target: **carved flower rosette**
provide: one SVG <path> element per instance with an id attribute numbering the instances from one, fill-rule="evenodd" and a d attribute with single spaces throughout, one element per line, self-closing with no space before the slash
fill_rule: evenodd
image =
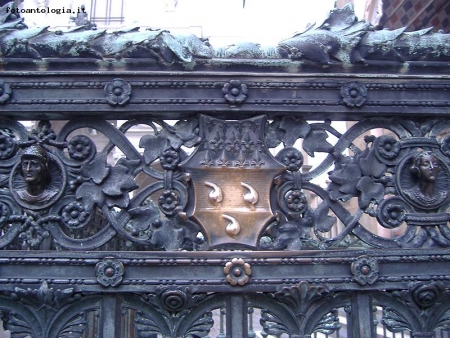
<path id="1" fill-rule="evenodd" d="M 70 140 L 68 146 L 68 153 L 71 158 L 77 161 L 84 161 L 93 157 L 96 153 L 96 147 L 93 141 L 89 137 L 82 135 L 77 135 Z"/>
<path id="2" fill-rule="evenodd" d="M 83 205 L 78 202 L 71 202 L 63 208 L 62 215 L 62 220 L 65 225 L 72 229 L 76 229 L 81 228 L 89 221 L 90 217 L 89 213 L 85 210 Z"/>
<path id="3" fill-rule="evenodd" d="M 393 197 L 382 201 L 379 206 L 377 219 L 380 225 L 388 229 L 394 229 L 400 227 L 406 220 L 408 213 L 412 212 L 412 208 L 402 199 L 397 197 Z"/>
<path id="4" fill-rule="evenodd" d="M 227 83 L 223 86 L 222 91 L 227 102 L 233 105 L 242 103 L 246 100 L 248 92 L 247 84 L 243 84 L 240 80 L 231 80 L 231 81 Z"/>
<path id="5" fill-rule="evenodd" d="M 124 272 L 124 268 L 123 263 L 119 261 L 112 257 L 105 257 L 101 262 L 97 263 L 95 269 L 97 280 L 102 286 L 107 287 L 115 287 L 119 285 L 122 281 L 123 276 Z"/>
<path id="6" fill-rule="evenodd" d="M 341 87 L 341 95 L 345 104 L 350 107 L 361 107 L 366 101 L 367 90 L 365 86 L 356 82 L 352 82 L 347 84 L 346 84 Z"/>
<path id="7" fill-rule="evenodd" d="M 426 308 L 430 307 L 436 303 L 440 300 L 443 292 L 443 287 L 439 284 L 416 283 L 411 289 L 413 301 L 421 308 Z"/>
<path id="8" fill-rule="evenodd" d="M 107 102 L 111 105 L 115 106 L 116 105 L 122 106 L 128 103 L 130 99 L 131 93 L 131 85 L 127 82 L 121 79 L 114 79 L 111 83 L 107 84 L 104 88 L 105 93 Z"/>
<path id="9" fill-rule="evenodd" d="M 378 279 L 379 265 L 377 260 L 371 257 L 365 255 L 357 258 L 351 265 L 351 271 L 353 275 L 356 282 L 361 285 L 374 284 Z"/>
<path id="10" fill-rule="evenodd" d="M 238 285 L 243 285 L 247 284 L 249 280 L 252 273 L 251 266 L 242 259 L 240 258 L 234 258 L 229 262 L 227 262 L 224 268 L 224 272 L 226 275 L 226 281 L 233 286 Z"/>
<path id="11" fill-rule="evenodd" d="M 15 153 L 17 149 L 17 144 L 14 135 L 12 134 L 7 130 L 0 130 L 0 160 L 5 160 L 11 158 Z"/>

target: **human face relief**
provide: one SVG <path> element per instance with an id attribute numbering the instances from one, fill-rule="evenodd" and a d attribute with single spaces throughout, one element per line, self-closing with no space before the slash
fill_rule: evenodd
<path id="1" fill-rule="evenodd" d="M 36 157 L 32 156 L 28 157 L 24 157 L 22 160 L 21 164 L 22 174 L 24 178 L 24 180 L 28 183 L 38 183 L 42 181 L 43 177 L 43 165 L 40 160 Z"/>
<path id="2" fill-rule="evenodd" d="M 421 157 L 421 158 L 419 166 L 420 177 L 426 181 L 435 181 L 441 169 L 440 164 L 439 166 L 438 160 L 435 156 L 427 154 L 426 154 Z"/>

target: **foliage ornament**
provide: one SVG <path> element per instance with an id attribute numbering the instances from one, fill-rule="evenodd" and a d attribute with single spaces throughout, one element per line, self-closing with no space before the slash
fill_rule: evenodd
<path id="1" fill-rule="evenodd" d="M 95 268 L 97 280 L 102 286 L 107 287 L 115 287 L 119 285 L 122 281 L 123 276 L 124 272 L 124 268 L 123 263 L 113 257 L 107 257 L 97 264 Z"/>
<path id="2" fill-rule="evenodd" d="M 45 228 L 43 225 L 44 223 L 52 218 L 52 216 L 40 217 L 40 215 L 30 211 L 29 214 L 14 217 L 10 216 L 9 220 L 21 221 L 22 223 L 20 230 L 19 238 L 27 244 L 29 248 L 34 249 L 39 249 L 40 246 L 45 239 L 50 237 L 50 233 Z"/>
<path id="3" fill-rule="evenodd" d="M 250 264 L 246 263 L 243 259 L 239 258 L 234 258 L 229 262 L 227 262 L 224 268 L 224 272 L 226 275 L 226 281 L 233 286 L 238 285 L 243 285 L 247 284 L 249 280 L 252 273 Z"/>
<path id="4" fill-rule="evenodd" d="M 10 130 L 6 129 L 2 129 L 1 131 L 0 129 L 0 159 L 3 160 L 7 159 L 12 157 L 16 151 L 17 147 L 17 143 L 14 135 Z"/>
<path id="5" fill-rule="evenodd" d="M 155 293 L 146 294 L 142 295 L 142 299 L 158 312 L 161 316 L 162 321 L 154 314 L 138 312 L 135 318 L 135 325 L 142 337 L 147 336 L 151 333 L 161 333 L 166 337 L 163 332 L 167 329 L 174 334 L 172 335 L 168 334 L 167 337 L 172 336 L 181 336 L 178 330 L 183 326 L 187 317 L 191 316 L 197 306 L 201 306 L 202 301 L 207 300 L 207 293 L 195 293 L 191 287 L 160 286 L 156 288 Z M 183 332 L 183 336 L 190 337 L 206 337 L 214 324 L 211 311 L 203 312 L 200 317 L 189 323 Z M 164 321 L 164 328 L 160 327 Z"/>
<path id="6" fill-rule="evenodd" d="M 446 304 L 448 301 L 450 293 L 442 282 L 417 282 L 410 285 L 408 290 L 393 291 L 392 296 L 399 301 L 401 305 L 407 307 L 414 317 L 418 322 L 418 326 L 422 332 L 414 332 L 414 337 L 431 337 L 435 334 L 432 332 L 439 329 L 446 330 L 449 324 L 449 311 L 442 311 L 442 305 L 447 310 Z M 388 307 L 383 310 L 383 316 L 382 320 L 384 325 L 392 332 L 398 332 L 402 330 L 408 330 L 413 331 L 413 328 L 403 312 Z"/>
<path id="7" fill-rule="evenodd" d="M 288 287 L 284 287 L 280 290 L 273 294 L 274 298 L 290 306 L 294 311 L 295 315 L 299 318 L 303 318 L 307 311 L 309 306 L 314 302 L 318 300 L 327 298 L 327 297 L 331 296 L 330 291 L 326 285 L 311 286 L 309 283 L 303 281 L 298 284 L 294 286 Z"/>
<path id="8" fill-rule="evenodd" d="M 53 308 L 58 308 L 64 304 L 73 300 L 79 297 L 79 295 L 74 295 L 74 288 L 61 289 L 57 289 L 49 288 L 48 283 L 44 280 L 39 288 L 40 289 L 24 289 L 16 287 L 11 295 L 10 295 L 12 299 L 24 299 L 30 303 L 48 307 Z"/>
<path id="9" fill-rule="evenodd" d="M 81 169 L 81 185 L 77 188 L 76 195 L 77 199 L 81 199 L 85 211 L 90 211 L 95 206 L 102 207 L 105 203 L 110 209 L 114 206 L 124 208 L 128 206 L 130 198 L 128 193 L 139 187 L 131 174 L 130 162 L 125 161 L 120 161 L 113 167 L 107 164 L 106 154 L 101 154 L 96 157 L 90 162 L 84 163 Z"/>
<path id="10" fill-rule="evenodd" d="M 12 94 L 12 90 L 9 84 L 2 80 L 0 80 L 0 104 L 5 104 L 10 98 Z"/>
<path id="11" fill-rule="evenodd" d="M 131 93 L 131 85 L 127 82 L 121 79 L 115 79 L 110 83 L 105 85 L 104 90 L 106 95 L 106 99 L 109 104 L 113 106 L 117 105 L 122 106 L 128 103 L 130 99 Z"/>
<path id="12" fill-rule="evenodd" d="M 354 279 L 358 284 L 363 285 L 372 284 L 376 282 L 378 278 L 379 266 L 377 260 L 373 258 L 365 255 L 358 257 L 351 265 L 351 271 L 354 277 Z"/>

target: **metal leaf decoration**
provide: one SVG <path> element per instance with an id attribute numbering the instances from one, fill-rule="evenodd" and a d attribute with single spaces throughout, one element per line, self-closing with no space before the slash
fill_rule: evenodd
<path id="1" fill-rule="evenodd" d="M 35 331 L 30 327 L 29 323 L 24 320 L 16 314 L 12 312 L 11 311 L 8 315 L 8 319 L 6 322 L 5 328 L 11 332 L 11 338 L 22 338 L 28 336 L 29 336 L 33 337 L 39 331 Z M 38 328 L 33 328 L 36 329 Z"/>
<path id="2" fill-rule="evenodd" d="M 320 332 L 324 334 L 329 335 L 333 334 L 336 330 L 340 329 L 342 325 L 340 324 L 339 320 L 338 311 L 337 309 L 333 309 L 333 310 L 324 316 L 319 322 L 314 329 L 314 332 Z"/>
<path id="3" fill-rule="evenodd" d="M 436 327 L 436 331 L 437 330 L 447 331 L 450 330 L 450 310 L 449 310 L 445 312 L 445 313 L 441 318 L 438 323 Z"/>
<path id="4" fill-rule="evenodd" d="M 309 124 L 305 121 L 303 119 L 299 119 L 292 116 L 288 116 L 290 117 L 285 117 L 281 120 L 280 127 L 282 129 L 286 132 L 283 138 L 283 142 L 285 143 L 285 146 L 293 146 L 298 138 L 305 138 L 308 133 L 309 133 L 311 128 Z"/>
<path id="5" fill-rule="evenodd" d="M 287 304 L 291 306 L 294 312 L 297 317 L 303 317 L 307 311 L 309 306 L 314 302 L 318 300 L 329 296 L 329 289 L 325 286 L 311 286 L 306 282 L 301 282 L 297 285 L 289 288 L 285 287 L 280 291 L 275 293 L 274 295 L 278 300 Z"/>
<path id="6" fill-rule="evenodd" d="M 396 332 L 401 332 L 407 330 L 411 330 L 407 320 L 399 313 L 396 311 L 390 308 L 383 308 L 383 312 L 382 321 L 383 325 L 390 331 L 395 333 Z"/>
<path id="7" fill-rule="evenodd" d="M 83 313 L 80 313 L 75 317 L 70 320 L 63 328 L 60 332 L 58 336 L 60 338 L 78 338 L 82 337 L 85 330 L 87 326 L 86 316 L 86 312 L 81 312 Z"/>
<path id="8" fill-rule="evenodd" d="M 328 153 L 333 150 L 333 146 L 327 141 L 328 135 L 326 131 L 318 129 L 312 129 L 305 138 L 303 144 L 303 148 L 307 154 L 314 158 L 314 152 L 324 152 Z"/>
<path id="9" fill-rule="evenodd" d="M 283 322 L 273 314 L 266 310 L 262 310 L 261 313 L 261 317 L 260 322 L 263 328 L 265 333 L 268 334 L 275 336 L 279 336 L 284 333 L 288 334 L 289 333 L 288 329 L 284 326 Z"/>
<path id="10" fill-rule="evenodd" d="M 319 204 L 315 211 L 316 215 L 316 219 L 317 229 L 322 232 L 328 232 L 336 222 L 336 217 L 330 216 L 328 215 L 329 209 L 328 202 L 324 201 L 320 204 Z"/>
<path id="11" fill-rule="evenodd" d="M 272 123 L 267 123 L 265 130 L 266 132 L 265 138 L 266 144 L 268 147 L 273 148 L 277 147 L 282 141 L 283 137 L 284 136 L 286 132 L 280 127 L 281 125 L 281 119 L 276 119 L 271 122 Z"/>
<path id="12" fill-rule="evenodd" d="M 212 316 L 212 312 L 206 312 L 190 326 L 186 333 L 186 337 L 191 337 L 195 338 L 200 337 L 207 337 L 210 331 L 214 324 L 214 321 Z"/>
<path id="13" fill-rule="evenodd" d="M 155 334 L 159 334 L 161 331 L 154 320 L 153 319 L 142 312 L 137 312 L 135 316 L 134 322 L 135 326 L 136 329 L 139 334 L 139 337 L 148 338 L 154 337 Z"/>
<path id="14" fill-rule="evenodd" d="M 163 135 L 156 135 L 158 136 L 150 135 L 145 135 L 140 139 L 139 147 L 144 148 L 144 157 L 146 164 L 150 164 L 154 162 L 159 156 L 167 147 L 168 143 L 167 137 Z"/>

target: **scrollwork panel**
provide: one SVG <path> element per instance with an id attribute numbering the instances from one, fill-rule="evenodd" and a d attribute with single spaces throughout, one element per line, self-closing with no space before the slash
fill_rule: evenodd
<path id="1" fill-rule="evenodd" d="M 265 116 L 231 122 L 200 115 L 189 119 L 170 122 L 161 120 L 129 121 L 117 127 L 106 121 L 75 121 L 52 123 L 42 120 L 33 128 L 27 128 L 19 122 L 2 119 L 0 129 L 0 228 L 0 244 L 2 248 L 61 249 L 181 250 L 206 250 L 225 245 L 241 248 L 283 250 L 321 249 L 353 245 L 391 248 L 398 247 L 448 247 L 450 243 L 448 224 L 450 156 L 448 148 L 450 124 L 446 119 L 432 119 L 425 122 L 392 118 L 387 125 L 385 119 L 371 118 L 363 120 L 344 130 L 330 121 L 307 121 L 295 116 L 285 116 L 270 120 Z"/>

